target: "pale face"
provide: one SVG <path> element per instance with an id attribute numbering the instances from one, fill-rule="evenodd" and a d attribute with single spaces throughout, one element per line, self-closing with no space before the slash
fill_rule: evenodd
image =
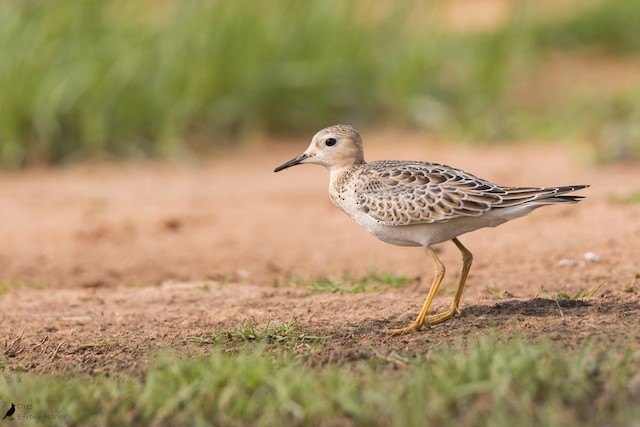
<path id="1" fill-rule="evenodd" d="M 319 131 L 312 139 L 311 143 L 305 152 L 301 155 L 285 163 L 274 170 L 276 172 L 300 164 L 318 164 L 326 167 L 331 171 L 349 167 L 355 164 L 364 162 L 362 145 L 362 141 L 357 131 L 350 126 L 344 125 L 334 125 Z"/>

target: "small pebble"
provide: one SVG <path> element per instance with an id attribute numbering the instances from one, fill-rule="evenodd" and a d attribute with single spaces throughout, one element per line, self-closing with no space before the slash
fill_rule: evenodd
<path id="1" fill-rule="evenodd" d="M 571 259 L 562 259 L 556 264 L 559 266 L 566 266 L 575 265 L 579 262 L 578 261 Z"/>
<path id="2" fill-rule="evenodd" d="M 586 261 L 593 262 L 600 262 L 602 261 L 602 257 L 593 252 L 586 252 L 583 256 Z"/>

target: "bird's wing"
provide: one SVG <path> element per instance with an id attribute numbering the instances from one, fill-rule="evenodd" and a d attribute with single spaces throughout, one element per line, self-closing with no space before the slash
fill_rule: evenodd
<path id="1" fill-rule="evenodd" d="M 355 183 L 358 207 L 364 212 L 381 223 L 394 226 L 424 223 L 444 222 L 460 216 L 479 216 L 492 208 L 512 206 L 530 201 L 551 193 L 553 188 L 502 187 L 461 170 L 438 164 L 418 162 L 394 161 L 381 161 L 366 164 Z"/>

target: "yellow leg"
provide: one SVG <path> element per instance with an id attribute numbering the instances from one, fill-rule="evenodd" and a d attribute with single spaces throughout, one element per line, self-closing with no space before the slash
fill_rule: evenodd
<path id="1" fill-rule="evenodd" d="M 402 335 L 411 333 L 420 329 L 424 325 L 426 316 L 435 295 L 443 279 L 445 272 L 445 268 L 431 247 L 427 245 L 427 251 L 434 263 L 435 267 L 435 276 L 428 294 L 423 306 L 416 320 L 410 325 L 404 328 L 392 330 L 390 335 Z"/>
<path id="2" fill-rule="evenodd" d="M 445 312 L 430 316 L 428 316 L 425 320 L 430 326 L 444 322 L 457 314 L 460 314 L 459 308 L 459 303 L 461 299 L 466 280 L 470 270 L 473 258 L 471 252 L 467 250 L 457 238 L 454 238 L 453 241 L 458 248 L 462 252 L 463 266 L 460 281 L 456 293 L 449 309 Z"/>

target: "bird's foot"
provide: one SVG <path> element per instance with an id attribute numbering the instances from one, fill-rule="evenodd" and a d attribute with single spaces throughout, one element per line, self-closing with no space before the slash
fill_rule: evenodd
<path id="1" fill-rule="evenodd" d="M 452 305 L 447 311 L 437 314 L 425 317 L 422 321 L 418 320 L 415 321 L 410 325 L 404 328 L 396 329 L 392 329 L 390 332 L 390 336 L 407 335 L 419 331 L 422 327 L 426 325 L 428 327 L 442 323 L 448 320 L 456 315 L 460 315 L 460 311 L 458 307 Z"/>
<path id="2" fill-rule="evenodd" d="M 391 336 L 407 335 L 418 331 L 423 327 L 425 322 L 419 322 L 415 321 L 410 325 L 404 328 L 397 329 L 393 329 L 389 331 Z"/>
<path id="3" fill-rule="evenodd" d="M 456 315 L 460 315 L 460 310 L 456 307 L 451 306 L 449 310 L 435 315 L 429 316 L 425 319 L 425 322 L 431 325 L 436 325 L 444 322 L 448 320 Z"/>

